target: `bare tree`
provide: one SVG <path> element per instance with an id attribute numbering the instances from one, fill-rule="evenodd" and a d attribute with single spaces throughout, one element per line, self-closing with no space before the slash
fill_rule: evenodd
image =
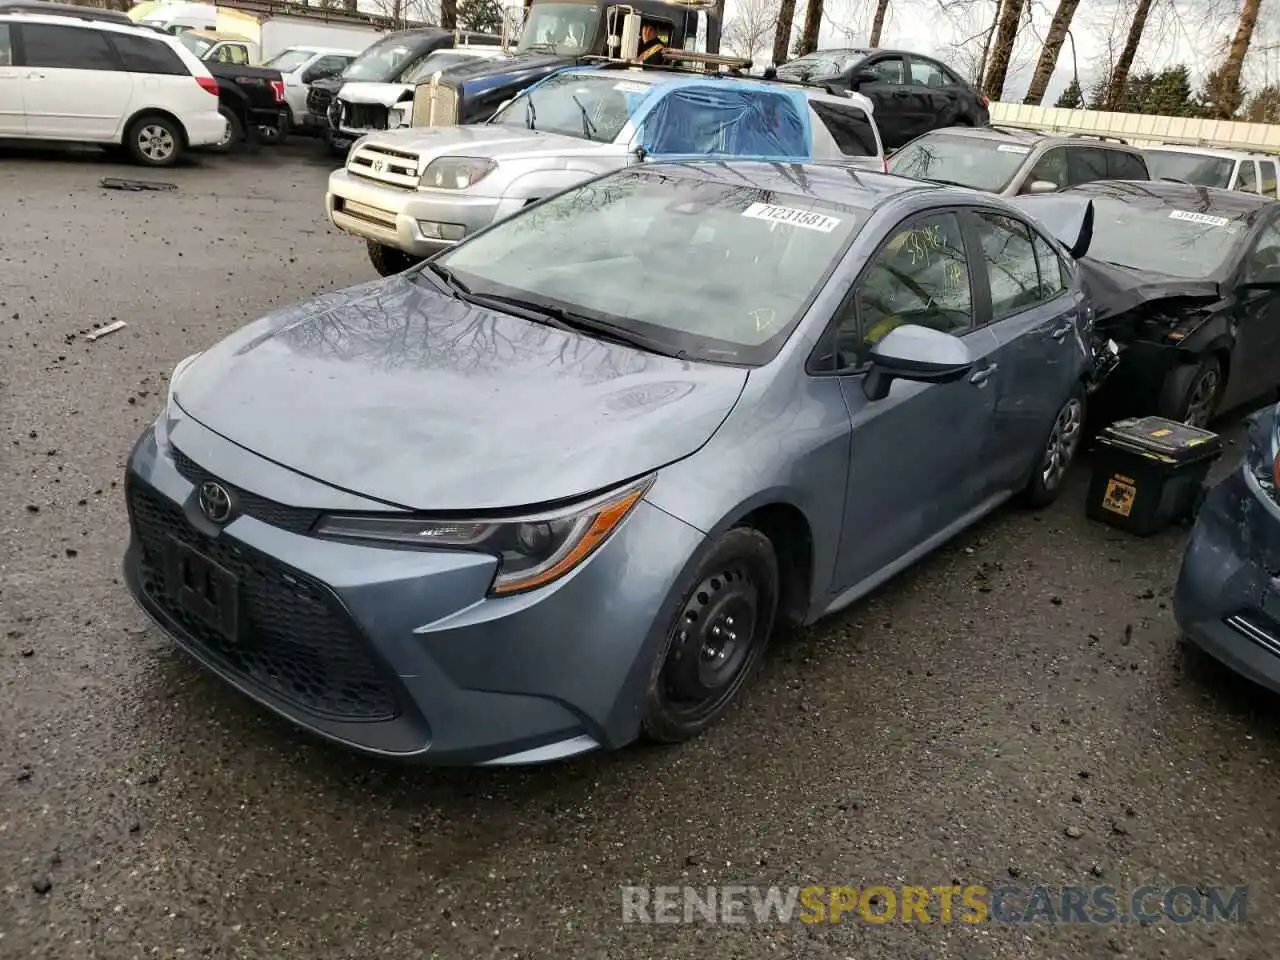
<path id="1" fill-rule="evenodd" d="M 1238 110 L 1244 99 L 1244 93 L 1241 83 L 1243 66 L 1258 20 L 1261 0 L 1244 0 L 1236 31 L 1227 49 L 1226 58 L 1217 72 L 1218 113 L 1221 119 L 1230 119 Z"/>
<path id="2" fill-rule="evenodd" d="M 983 90 L 991 100 L 997 101 L 1001 98 L 1009 69 L 1026 0 L 1004 0 L 997 18 L 997 23 L 990 60 L 984 73 L 983 82 Z"/>
<path id="3" fill-rule="evenodd" d="M 781 0 L 777 18 L 772 55 L 773 64 L 782 64 L 789 59 L 790 44 L 796 5 L 796 0 Z"/>
<path id="4" fill-rule="evenodd" d="M 440 26 L 446 29 L 455 29 L 457 25 L 457 0 L 440 0 Z"/>
<path id="5" fill-rule="evenodd" d="M 879 46 L 887 13 L 889 0 L 877 0 L 868 46 L 874 48 Z"/>
<path id="6" fill-rule="evenodd" d="M 823 17 L 823 0 L 807 0 L 805 8 L 805 16 L 797 50 L 801 56 L 815 51 L 818 47 L 820 30 Z"/>
<path id="7" fill-rule="evenodd" d="M 1113 110 L 1123 102 L 1129 74 L 1151 11 L 1153 0 L 1138 0 L 1125 43 L 1116 62 L 1109 81 L 1105 105 L 1107 109 Z"/>
<path id="8" fill-rule="evenodd" d="M 740 0 L 735 4 L 736 14 L 723 25 L 723 44 L 726 50 L 734 55 L 754 60 L 768 48 L 769 38 L 774 30 L 776 20 L 772 0 Z"/>
<path id="9" fill-rule="evenodd" d="M 1063 44 L 1068 36 L 1072 20 L 1081 0 L 1060 0 L 1052 18 L 1026 95 L 1023 102 L 1030 105 L 1040 105 L 1057 64 Z"/>

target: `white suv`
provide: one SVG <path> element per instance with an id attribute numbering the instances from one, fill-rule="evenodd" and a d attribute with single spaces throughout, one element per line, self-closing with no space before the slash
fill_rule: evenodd
<path id="1" fill-rule="evenodd" d="M 226 136 L 227 124 L 219 110 L 218 84 L 206 67 L 174 38 L 134 24 L 122 13 L 30 0 L 0 1 L 0 138 L 82 142 L 123 146 L 137 163 L 159 167 L 173 165 L 187 147 L 219 144 Z"/>
<path id="2" fill-rule="evenodd" d="M 1163 145 L 1143 150 L 1152 179 L 1172 179 L 1192 184 L 1261 194 L 1272 199 L 1280 198 L 1280 159 L 1265 155 L 1203 147 Z"/>

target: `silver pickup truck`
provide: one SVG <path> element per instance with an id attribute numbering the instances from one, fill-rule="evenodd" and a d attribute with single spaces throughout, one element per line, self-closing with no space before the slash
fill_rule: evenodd
<path id="1" fill-rule="evenodd" d="M 869 100 L 856 94 L 835 96 L 816 89 L 752 80 L 638 67 L 582 66 L 558 71 L 503 105 L 487 123 L 442 127 L 410 127 L 367 135 L 353 145 L 344 168 L 330 175 L 326 200 L 328 217 L 335 227 L 367 241 L 369 257 L 381 275 L 397 273 L 531 203 L 600 174 L 651 158 L 763 158 L 783 160 L 838 160 L 882 172 L 885 154 Z"/>

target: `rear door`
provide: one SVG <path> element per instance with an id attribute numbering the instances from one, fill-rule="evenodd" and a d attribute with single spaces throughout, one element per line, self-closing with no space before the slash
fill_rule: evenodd
<path id="1" fill-rule="evenodd" d="M 1231 395 L 1223 399 L 1229 403 L 1251 399 L 1280 384 L 1280 292 L 1273 289 L 1240 291 L 1240 318 L 1232 360 L 1233 368 L 1230 379 Z M 1268 225 L 1262 229 L 1244 258 L 1241 275 L 1242 279 L 1248 278 L 1258 268 L 1280 264 L 1280 214 L 1273 212 Z"/>
<path id="2" fill-rule="evenodd" d="M 87 25 L 23 23 L 12 27 L 18 31 L 24 68 L 23 83 L 28 136 L 38 138 L 108 142 L 114 141 L 132 99 L 134 75 L 125 71 L 105 32 Z"/>
<path id="3" fill-rule="evenodd" d="M 183 101 L 200 103 L 202 99 L 217 104 L 212 98 L 197 89 L 190 70 L 171 46 L 162 39 L 118 33 L 107 35 L 126 72 L 134 77 L 135 108 L 145 106 L 165 106 L 177 113 L 180 120 Z M 118 129 L 116 137 L 123 137 L 124 129 Z M 121 127 L 128 118 L 121 117 Z"/>
<path id="4" fill-rule="evenodd" d="M 984 311 L 991 319 L 989 329 L 996 342 L 991 364 L 999 366 L 998 376 L 993 378 L 995 406 L 991 430 L 983 442 L 983 465 L 990 475 L 992 494 L 1013 489 L 1024 480 L 1028 468 L 1041 455 L 1055 417 L 1081 375 L 1086 355 L 1081 335 L 1083 293 L 1069 294 L 1062 264 L 1052 246 L 1026 221 L 994 211 L 973 211 L 968 218 L 973 237 L 969 246 L 978 250 L 986 282 L 979 295 L 989 298 Z"/>
<path id="5" fill-rule="evenodd" d="M 23 96 L 24 70 L 15 64 L 13 38 L 9 23 L 0 23 L 0 136 L 11 137 L 20 137 L 26 133 L 26 125 Z"/>
<path id="6" fill-rule="evenodd" d="M 1096 181 L 1109 179 L 1108 154 L 1106 150 L 1095 147 L 1079 146 L 1072 144 L 1066 146 L 1068 186 L 1072 186 Z"/>
<path id="7" fill-rule="evenodd" d="M 928 105 L 928 117 L 926 124 L 917 131 L 917 135 L 932 129 L 956 125 L 967 115 L 967 105 L 962 96 L 962 89 L 949 81 L 948 73 L 942 65 L 928 58 L 912 55 L 909 59 L 909 79 L 914 92 L 919 98 L 921 103 Z"/>
<path id="8" fill-rule="evenodd" d="M 877 77 L 876 81 L 861 84 L 856 91 L 872 99 L 876 119 L 886 148 L 893 149 L 900 147 L 916 136 L 916 131 L 923 125 L 926 106 L 916 102 L 907 81 L 907 65 L 903 57 L 898 55 L 871 56 L 855 69 L 873 72 Z"/>
<path id="9" fill-rule="evenodd" d="M 1109 149 L 1105 151 L 1107 158 L 1108 179 L 1116 180 L 1147 181 L 1151 179 L 1146 163 L 1139 155 L 1125 150 Z"/>

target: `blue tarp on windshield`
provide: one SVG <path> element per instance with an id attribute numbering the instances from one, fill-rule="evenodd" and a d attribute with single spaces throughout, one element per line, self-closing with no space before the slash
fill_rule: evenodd
<path id="1" fill-rule="evenodd" d="M 773 160 L 807 160 L 812 158 L 812 141 L 807 100 L 802 92 L 746 81 L 723 81 L 698 79 L 658 86 L 633 118 L 641 129 L 641 145 L 650 157 L 726 156 Z"/>

